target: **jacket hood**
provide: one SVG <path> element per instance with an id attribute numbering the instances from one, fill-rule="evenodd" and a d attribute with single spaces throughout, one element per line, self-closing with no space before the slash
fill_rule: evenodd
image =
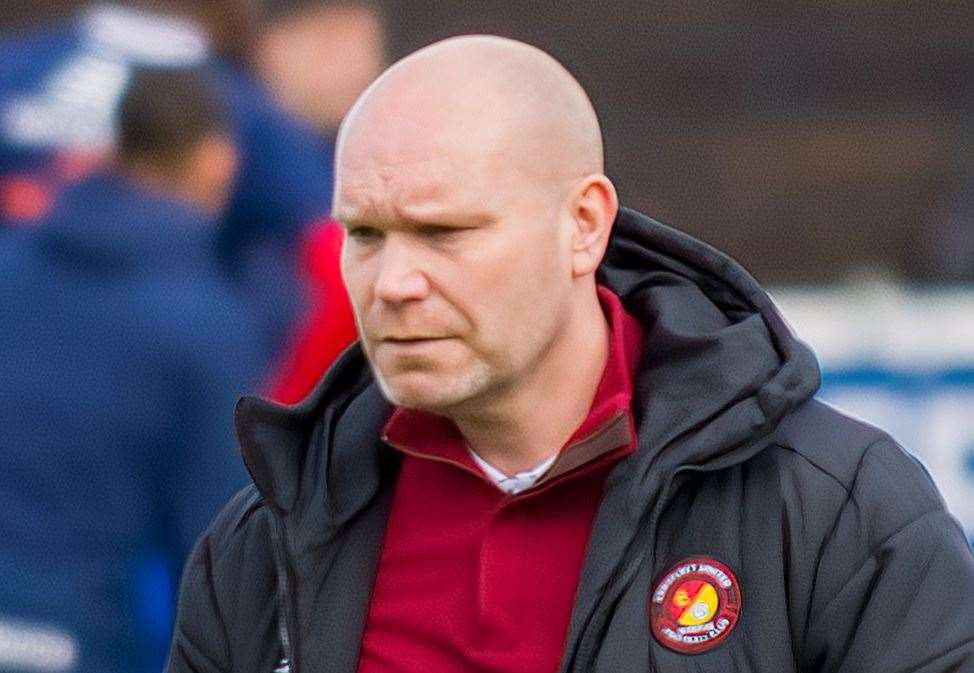
<path id="1" fill-rule="evenodd" d="M 761 449 L 784 415 L 816 392 L 821 377 L 812 351 L 794 336 L 765 291 L 740 265 L 710 246 L 629 209 L 622 209 L 615 223 L 610 246 L 599 273 L 599 280 L 620 296 L 626 309 L 643 324 L 645 344 L 634 388 L 634 409 L 639 437 L 639 450 L 610 473 L 609 482 L 625 482 L 634 517 L 641 516 L 648 501 L 645 489 L 658 487 L 657 475 L 678 465 L 718 466 L 743 460 Z M 347 520 L 375 494 L 381 481 L 383 455 L 378 436 L 391 411 L 374 383 L 358 344 L 348 349 L 309 397 L 297 405 L 283 406 L 253 398 L 240 400 L 236 420 L 245 459 L 262 496 L 282 511 L 302 511 L 311 501 L 325 502 L 327 522 L 337 525 Z"/>
<path id="2" fill-rule="evenodd" d="M 600 271 L 600 281 L 619 295 L 626 309 L 640 321 L 645 331 L 643 353 L 635 386 L 634 410 L 640 437 L 640 462 L 645 463 L 710 465 L 734 463 L 734 453 L 766 438 L 789 411 L 812 396 L 820 385 L 820 371 L 813 351 L 796 337 L 766 292 L 742 266 L 713 247 L 629 209 L 622 209 L 615 223 L 612 241 Z"/>
<path id="3" fill-rule="evenodd" d="M 72 186 L 63 193 L 49 216 L 41 225 L 39 236 L 45 250 L 59 259 L 83 269 L 101 273 L 135 268 L 141 273 L 152 269 L 194 267 L 213 255 L 214 223 L 206 214 L 176 199 L 143 190 L 122 176 L 110 173 L 102 173 L 91 176 Z"/>

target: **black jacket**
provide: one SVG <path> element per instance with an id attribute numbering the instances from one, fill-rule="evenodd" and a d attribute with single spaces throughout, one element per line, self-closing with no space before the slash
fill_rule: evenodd
<path id="1" fill-rule="evenodd" d="M 766 294 L 740 266 L 714 249 L 628 209 L 621 211 L 600 276 L 645 328 L 645 346 L 635 385 L 634 409 L 639 436 L 637 452 L 610 471 L 585 560 L 560 671 L 647 672 L 813 671 L 817 672 L 974 671 L 974 559 L 960 530 L 922 467 L 882 432 L 812 399 L 820 379 L 813 353 L 794 337 Z M 238 495 L 200 541 L 185 572 L 169 671 L 269 673 L 287 656 L 292 673 L 354 673 L 398 462 L 378 437 L 391 410 L 376 388 L 360 350 L 353 347 L 331 370 L 314 393 L 298 406 L 282 407 L 248 397 L 237 406 L 237 421 L 244 457 L 256 485 Z M 683 559 L 712 558 L 733 570 L 741 596 L 740 621 L 718 645 L 700 654 L 682 654 L 662 645 L 651 632 L 648 601 L 660 578 Z"/>

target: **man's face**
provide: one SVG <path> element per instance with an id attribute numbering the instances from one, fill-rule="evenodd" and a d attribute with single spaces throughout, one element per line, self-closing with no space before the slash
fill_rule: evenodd
<path id="1" fill-rule="evenodd" d="M 463 151 L 464 140 L 394 144 L 391 149 L 379 141 L 353 142 L 339 156 L 335 215 L 348 229 L 342 260 L 343 273 L 356 315 L 363 346 L 386 396 L 396 405 L 442 413 L 482 407 L 513 393 L 537 368 L 568 319 L 572 284 L 569 241 L 560 232 L 561 205 L 558 196 L 532 187 L 524 173 L 505 163 L 500 154 L 473 147 Z"/>

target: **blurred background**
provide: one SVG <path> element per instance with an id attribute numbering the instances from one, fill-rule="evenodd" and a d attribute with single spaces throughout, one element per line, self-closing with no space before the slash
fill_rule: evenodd
<path id="1" fill-rule="evenodd" d="M 129 437 L 114 437 L 115 459 L 129 467 L 129 491 L 104 505 L 133 511 L 123 544 L 108 542 L 125 571 L 109 579 L 95 562 L 82 572 L 46 568 L 56 561 L 18 538 L 42 519 L 96 500 L 70 470 L 36 485 L 36 473 L 58 462 L 58 443 L 26 451 L 32 428 L 54 413 L 44 400 L 91 396 L 83 382 L 148 339 L 135 325 L 109 347 L 53 298 L 84 286 L 87 307 L 112 290 L 155 299 L 151 334 L 167 337 L 150 350 L 164 365 L 138 379 L 172 383 L 135 412 L 140 427 L 160 399 L 216 424 L 198 432 L 222 437 L 233 457 L 230 414 L 204 413 L 199 391 L 266 394 L 287 402 L 300 399 L 355 332 L 335 265 L 342 236 L 330 219 L 332 136 L 351 102 L 385 64 L 432 41 L 459 33 L 488 32 L 522 39 L 549 51 L 573 71 L 591 96 L 603 123 L 609 173 L 626 204 L 718 246 L 742 262 L 771 292 L 799 334 L 813 345 L 825 370 L 822 397 L 885 428 L 924 461 L 973 540 L 974 534 L 974 265 L 974 13 L 965 2 L 736 3 L 694 0 L 454 3 L 443 0 L 241 0 L 128 2 L 96 5 L 65 0 L 5 0 L 0 21 L 0 322 L 11 340 L 0 366 L 0 418 L 6 427 L 24 427 L 22 437 L 1 446 L 5 457 L 27 453 L 40 459 L 13 461 L 20 491 L 0 479 L 0 671 L 114 671 L 121 651 L 128 670 L 158 670 L 168 636 L 173 586 L 186 545 L 245 476 L 217 460 L 189 474 L 164 475 L 177 486 L 150 503 L 138 494 L 160 480 L 159 458 L 131 466 Z M 103 248 L 137 212 L 151 228 L 167 226 L 146 214 L 160 209 L 206 223 L 197 273 L 212 275 L 222 302 L 239 312 L 219 325 L 175 317 L 202 301 L 200 284 L 176 293 L 156 278 L 107 270 Z M 159 109 L 159 87 L 136 87 L 144 71 L 177 68 L 202 73 L 226 113 L 187 141 L 177 109 L 167 121 L 145 111 Z M 216 338 L 240 370 L 236 379 L 170 382 L 164 372 L 189 366 L 172 343 L 212 343 Z M 124 100 L 135 128 L 153 128 L 158 146 L 186 145 L 179 171 L 160 168 L 151 147 L 127 162 L 119 142 Z M 9 591 L 26 558 L 57 586 L 40 587 L 57 619 L 33 620 L 26 607 L 37 595 Z M 85 269 L 65 250 L 73 222 L 104 237 L 84 242 Z M 91 347 L 72 356 L 75 379 L 52 366 L 69 336 Z M 90 206 L 106 189 L 107 174 L 128 208 Z M 3 292 L 4 274 L 27 278 L 42 260 L 54 270 Z M 172 494 L 204 489 L 191 514 L 180 510 Z M 86 612 L 92 595 L 112 594 L 100 622 Z M 42 543 L 87 554 L 69 531 Z M 128 326 L 136 309 L 120 314 L 109 305 L 99 320 Z M 94 386 L 109 410 L 119 383 Z M 91 623 L 104 642 L 72 627 L 72 620 Z M 82 416 L 85 441 L 105 443 Z M 127 255 L 156 257 L 159 252 L 130 246 Z M 157 451 L 170 452 L 169 437 L 160 432 Z M 20 314 L 12 297 L 27 297 Z M 37 403 L 26 406 L 25 385 Z"/>

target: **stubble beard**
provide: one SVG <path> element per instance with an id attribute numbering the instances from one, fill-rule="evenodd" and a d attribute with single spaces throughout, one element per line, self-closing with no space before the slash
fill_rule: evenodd
<path id="1" fill-rule="evenodd" d="M 453 415 L 460 410 L 475 404 L 491 387 L 496 374 L 487 362 L 478 360 L 455 375 L 442 375 L 419 386 L 406 383 L 401 385 L 391 384 L 378 369 L 374 367 L 374 373 L 381 391 L 388 401 L 397 406 L 447 416 Z"/>

